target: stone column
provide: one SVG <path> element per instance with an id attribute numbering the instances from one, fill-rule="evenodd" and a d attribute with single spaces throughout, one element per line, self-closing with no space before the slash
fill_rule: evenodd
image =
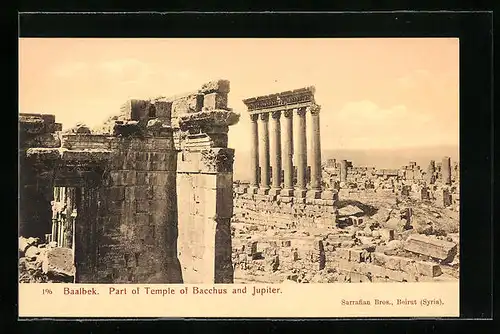
<path id="1" fill-rule="evenodd" d="M 444 156 L 442 162 L 442 180 L 443 184 L 447 185 L 451 185 L 451 161 L 450 157 L 448 157 Z"/>
<path id="2" fill-rule="evenodd" d="M 271 114 L 272 117 L 270 133 L 271 131 L 272 145 L 270 155 L 271 156 L 272 176 L 272 186 L 270 192 L 272 195 L 276 195 L 280 194 L 281 186 L 281 126 L 280 121 L 281 111 L 276 111 Z"/>
<path id="3" fill-rule="evenodd" d="M 285 110 L 284 113 L 284 130 L 283 153 L 283 158 L 284 180 L 284 186 L 281 192 L 281 196 L 293 196 L 293 182 L 294 178 L 293 176 L 294 172 L 293 167 L 293 114 L 292 110 Z"/>
<path id="4" fill-rule="evenodd" d="M 306 113 L 306 108 L 299 108 L 297 111 L 297 120 L 298 124 L 297 128 L 298 132 L 297 149 L 297 183 L 295 192 L 295 196 L 301 198 L 305 197 L 306 191 L 306 182 L 307 162 L 306 127 L 306 121 L 305 117 Z"/>
<path id="5" fill-rule="evenodd" d="M 259 194 L 268 194 L 270 187 L 270 167 L 269 160 L 270 162 L 269 143 L 269 128 L 268 130 L 269 113 L 260 113 L 260 129 L 259 138 L 260 142 L 259 147 L 260 174 L 260 181 Z"/>
<path id="6" fill-rule="evenodd" d="M 346 182 L 347 180 L 347 160 L 341 160 L 340 175 L 340 181 L 342 182 Z"/>
<path id="7" fill-rule="evenodd" d="M 322 176 L 321 165 L 321 156 L 320 133 L 320 115 L 319 117 L 320 107 L 316 105 L 309 108 L 311 116 L 310 118 L 311 122 L 311 134 L 310 132 L 311 140 L 311 177 L 310 190 L 307 196 L 313 198 L 320 198 L 321 194 L 321 180 Z"/>
<path id="8" fill-rule="evenodd" d="M 258 188 L 259 182 L 259 150 L 258 125 L 257 121 L 258 119 L 258 114 L 250 114 L 251 124 L 251 149 L 250 166 L 251 174 L 250 187 L 249 192 L 255 193 Z"/>
<path id="9" fill-rule="evenodd" d="M 435 170 L 435 161 L 433 160 L 431 160 L 427 169 L 426 178 L 427 183 L 430 185 L 434 183 L 435 181 L 435 176 L 434 178 Z"/>

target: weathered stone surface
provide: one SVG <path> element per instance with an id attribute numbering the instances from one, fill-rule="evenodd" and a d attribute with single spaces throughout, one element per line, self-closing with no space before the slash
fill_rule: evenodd
<path id="1" fill-rule="evenodd" d="M 157 118 L 164 119 L 168 122 L 170 122 L 172 111 L 172 102 L 170 101 L 155 101 L 155 104 L 154 104 Z M 169 125 L 171 124 L 166 124 Z"/>
<path id="2" fill-rule="evenodd" d="M 24 253 L 24 257 L 29 260 L 34 260 L 40 252 L 39 248 L 35 246 L 28 246 Z"/>
<path id="3" fill-rule="evenodd" d="M 452 242 L 441 240 L 423 235 L 417 234 L 412 234 L 406 241 L 404 245 L 404 249 L 412 252 L 424 255 L 444 261 L 451 261 L 453 257 L 457 252 L 457 244 Z"/>
<path id="4" fill-rule="evenodd" d="M 418 261 L 420 262 L 416 262 L 416 267 L 419 274 L 422 275 L 432 277 L 436 277 L 441 275 L 442 273 L 441 267 L 438 264 L 430 262 Z"/>
<path id="5" fill-rule="evenodd" d="M 192 94 L 174 100 L 172 103 L 172 116 L 177 117 L 187 113 L 193 113 L 202 111 L 204 95 L 202 94 Z"/>
<path id="6" fill-rule="evenodd" d="M 31 246 L 35 246 L 38 245 L 40 240 L 37 238 L 32 237 L 26 238 L 21 236 L 20 238 L 19 236 L 19 250 L 22 254 L 23 253 Z"/>
<path id="7" fill-rule="evenodd" d="M 349 257 L 350 261 L 358 262 L 364 262 L 364 254 L 363 250 L 357 249 L 350 249 L 350 253 Z"/>
<path id="8" fill-rule="evenodd" d="M 216 92 L 223 93 L 227 93 L 226 94 L 230 92 L 230 82 L 227 80 L 216 80 L 203 84 L 199 92 L 203 94 L 215 93 Z"/>
<path id="9" fill-rule="evenodd" d="M 403 247 L 403 242 L 399 240 L 393 240 L 389 241 L 385 247 L 384 253 L 386 251 L 390 251 L 398 249 L 402 249 Z"/>
<path id="10" fill-rule="evenodd" d="M 225 109 L 227 109 L 228 98 L 227 93 L 211 93 L 204 95 L 203 106 L 203 110 Z"/>
<path id="11" fill-rule="evenodd" d="M 272 255 L 267 259 L 266 263 L 267 267 L 270 271 L 274 272 L 278 270 L 280 265 L 279 255 L 275 254 L 277 255 Z"/>
<path id="12" fill-rule="evenodd" d="M 394 230 L 392 229 L 383 228 L 379 230 L 378 231 L 380 235 L 382 240 L 389 241 L 393 240 L 394 238 Z"/>
<path id="13" fill-rule="evenodd" d="M 338 257 L 343 259 L 350 260 L 350 250 L 345 248 L 337 248 L 336 251 L 338 255 Z"/>
<path id="14" fill-rule="evenodd" d="M 47 250 L 45 254 L 42 265 L 42 269 L 44 273 L 50 275 L 57 276 L 74 277 L 76 269 L 73 263 L 73 257 L 72 250 L 68 248 L 62 248 L 52 248 Z"/>

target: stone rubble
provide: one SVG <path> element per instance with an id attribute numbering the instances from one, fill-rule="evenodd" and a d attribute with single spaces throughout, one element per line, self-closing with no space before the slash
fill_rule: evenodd
<path id="1" fill-rule="evenodd" d="M 242 219 L 236 214 L 232 221 L 233 239 L 233 260 L 235 267 L 235 283 L 275 282 L 280 283 L 378 282 L 447 281 L 458 279 L 459 260 L 457 250 L 459 238 L 455 228 L 447 222 L 443 225 L 437 222 L 446 215 L 440 213 L 440 219 L 427 212 L 423 204 L 410 203 L 402 199 L 397 204 L 381 207 L 372 216 L 360 215 L 361 222 L 356 225 L 338 226 L 332 220 L 329 227 L 296 224 L 291 228 L 292 224 L 274 225 L 260 224 L 254 220 Z M 423 217 L 433 222 L 434 229 L 421 233 L 417 227 Z M 348 208 L 350 214 L 358 211 L 357 208 Z M 436 214 L 444 209 L 433 209 Z"/>
<path id="2" fill-rule="evenodd" d="M 52 242 L 46 244 L 40 242 L 38 238 L 29 238 L 19 237 L 19 283 L 70 283 L 74 281 L 75 273 L 75 267 L 73 263 L 73 257 L 72 250 L 68 248 L 58 247 Z"/>

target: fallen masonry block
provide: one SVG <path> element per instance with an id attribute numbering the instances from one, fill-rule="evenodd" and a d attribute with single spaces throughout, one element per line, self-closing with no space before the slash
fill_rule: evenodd
<path id="1" fill-rule="evenodd" d="M 382 240 L 390 241 L 394 239 L 394 231 L 393 229 L 389 229 L 383 228 L 378 231 L 380 235 Z"/>
<path id="2" fill-rule="evenodd" d="M 24 257 L 28 260 L 34 260 L 40 252 L 39 248 L 35 246 L 28 246 L 24 254 Z"/>
<path id="3" fill-rule="evenodd" d="M 401 249 L 403 248 L 403 244 L 402 241 L 398 240 L 390 240 L 386 245 L 386 249 L 384 250 L 392 250 Z"/>
<path id="4" fill-rule="evenodd" d="M 404 246 L 404 249 L 411 252 L 428 256 L 437 259 L 441 260 L 443 262 L 447 262 L 451 261 L 457 252 L 457 244 L 455 243 L 437 239 L 423 235 L 417 234 L 412 234 L 407 240 Z"/>
<path id="5" fill-rule="evenodd" d="M 335 242 L 341 242 L 348 241 L 352 241 L 354 235 L 348 234 L 329 234 L 327 238 L 328 242 L 334 243 Z"/>
<path id="6" fill-rule="evenodd" d="M 20 238 L 19 236 L 19 251 L 23 253 L 27 250 L 28 247 L 38 245 L 40 240 L 38 238 L 34 238 L 32 237 L 26 238 L 21 236 Z"/>
<path id="7" fill-rule="evenodd" d="M 401 261 L 400 264 L 401 270 L 405 272 L 411 277 L 417 277 L 419 274 L 417 266 L 415 262 L 413 261 L 410 262 L 406 261 Z"/>
<path id="8" fill-rule="evenodd" d="M 438 264 L 430 262 L 421 261 L 417 262 L 416 263 L 417 270 L 420 275 L 432 277 L 436 277 L 441 275 L 442 273 L 441 267 Z"/>
<path id="9" fill-rule="evenodd" d="M 354 246 L 355 245 L 355 241 L 351 240 L 352 241 L 345 241 L 341 243 L 341 246 L 344 248 L 350 248 Z"/>
<path id="10" fill-rule="evenodd" d="M 409 280 L 409 275 L 405 272 L 397 270 L 387 269 L 385 270 L 386 278 L 387 276 L 390 280 L 400 282 L 406 281 L 407 283 Z"/>
<path id="11" fill-rule="evenodd" d="M 247 255 L 252 256 L 257 252 L 257 249 L 258 243 L 255 241 L 247 244 L 246 249 Z"/>
<path id="12" fill-rule="evenodd" d="M 355 272 L 350 272 L 349 274 L 351 283 L 356 283 L 371 282 L 371 279 L 366 275 Z"/>
<path id="13" fill-rule="evenodd" d="M 18 250 L 22 253 L 24 253 L 29 246 L 31 246 L 28 241 L 28 239 L 23 237 L 19 237 L 19 241 Z"/>
<path id="14" fill-rule="evenodd" d="M 385 272 L 386 272 L 384 267 L 375 265 L 373 264 L 366 264 L 364 268 L 363 267 L 363 272 L 367 274 L 369 273 L 373 277 L 384 277 L 386 276 Z"/>
<path id="15" fill-rule="evenodd" d="M 377 252 L 373 253 L 372 254 L 372 260 L 374 264 L 379 265 L 385 267 L 389 269 L 398 270 L 400 270 L 400 257 L 393 256 L 389 256 L 385 254 Z"/>
<path id="16" fill-rule="evenodd" d="M 337 251 L 336 249 L 339 258 L 348 260 L 349 262 L 350 258 L 350 253 L 349 249 L 345 248 L 337 248 Z"/>
<path id="17" fill-rule="evenodd" d="M 45 274 L 62 277 L 74 277 L 76 269 L 73 263 L 73 258 L 72 249 L 59 247 L 60 248 L 56 248 L 48 249 L 45 255 L 42 265 L 42 269 Z"/>
<path id="18" fill-rule="evenodd" d="M 350 261 L 357 262 L 364 262 L 364 254 L 363 250 L 355 249 L 350 249 Z"/>
<path id="19" fill-rule="evenodd" d="M 337 262 L 337 266 L 338 270 L 346 272 L 349 272 L 354 271 L 356 267 L 356 263 L 350 262 L 348 260 L 344 259 L 339 259 Z"/>

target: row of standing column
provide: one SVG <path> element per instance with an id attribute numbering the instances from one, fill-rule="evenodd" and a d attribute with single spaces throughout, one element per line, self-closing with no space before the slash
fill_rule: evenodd
<path id="1" fill-rule="evenodd" d="M 310 112 L 311 130 L 311 176 L 310 191 L 316 196 L 321 190 L 321 157 L 319 106 L 309 108 L 300 108 L 291 110 L 258 113 L 250 115 L 252 123 L 251 164 L 252 174 L 251 187 L 258 188 L 261 193 L 271 193 L 275 195 L 305 197 L 307 189 L 307 164 L 306 125 L 306 113 Z M 293 139 L 294 133 L 293 129 L 294 117 L 297 123 L 297 147 L 293 148 Z M 296 154 L 297 162 L 297 183 L 293 185 L 294 175 L 293 155 Z M 283 116 L 283 148 L 281 137 L 281 116 Z M 272 138 L 272 148 L 270 144 L 270 134 Z M 282 167 L 284 172 L 283 179 L 281 175 Z M 271 181 L 271 167 L 273 171 Z M 283 181 L 283 189 L 281 186 Z"/>

